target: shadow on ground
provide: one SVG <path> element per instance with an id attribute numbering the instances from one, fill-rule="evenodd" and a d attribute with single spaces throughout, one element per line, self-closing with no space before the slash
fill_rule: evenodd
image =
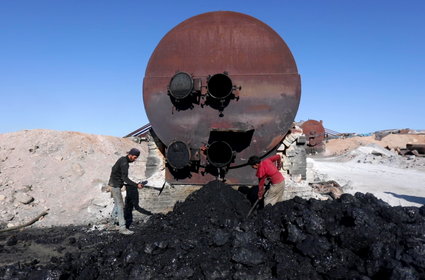
<path id="1" fill-rule="evenodd" d="M 391 192 L 386 192 L 384 193 L 392 195 L 397 198 L 403 199 L 410 202 L 422 204 L 425 204 L 425 197 L 412 196 L 408 195 L 402 195 Z"/>

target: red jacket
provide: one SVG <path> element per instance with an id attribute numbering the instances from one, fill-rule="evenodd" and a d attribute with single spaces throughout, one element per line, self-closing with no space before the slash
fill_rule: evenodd
<path id="1" fill-rule="evenodd" d="M 271 157 L 267 158 L 260 162 L 257 171 L 256 175 L 259 179 L 258 192 L 258 198 L 262 198 L 264 194 L 264 185 L 266 178 L 270 178 L 270 180 L 272 184 L 276 184 L 280 183 L 284 181 L 284 177 L 283 176 L 279 171 L 277 167 L 281 164 L 281 159 L 280 155 L 276 155 Z"/>

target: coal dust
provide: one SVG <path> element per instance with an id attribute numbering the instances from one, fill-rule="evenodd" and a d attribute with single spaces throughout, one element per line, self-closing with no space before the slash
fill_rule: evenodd
<path id="1" fill-rule="evenodd" d="M 245 194 L 217 181 L 213 181 L 192 194 L 184 201 L 176 204 L 173 211 L 167 214 L 154 214 L 146 223 L 133 225 L 134 235 L 125 236 L 113 231 L 95 230 L 91 227 L 31 228 L 20 231 L 0 233 L 0 279 L 236 279 L 240 280 L 261 279 L 425 279 L 425 207 L 392 207 L 370 194 L 342 195 L 339 199 L 326 201 L 306 200 L 297 197 L 256 211 L 247 219 L 251 204 Z"/>

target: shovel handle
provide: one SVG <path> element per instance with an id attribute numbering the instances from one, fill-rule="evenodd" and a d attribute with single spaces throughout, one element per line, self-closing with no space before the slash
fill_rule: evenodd
<path id="1" fill-rule="evenodd" d="M 256 207 L 260 200 L 260 199 L 257 198 L 257 199 L 254 204 L 251 208 L 247 215 L 247 218 L 251 215 L 253 211 Z M 264 191 L 263 197 L 270 187 L 271 183 L 269 182 L 270 183 L 266 184 L 265 189 L 265 193 Z"/>
<path id="2" fill-rule="evenodd" d="M 251 208 L 249 212 L 248 213 L 246 218 L 248 218 L 256 207 L 260 200 L 261 199 L 257 199 L 254 204 Z"/>

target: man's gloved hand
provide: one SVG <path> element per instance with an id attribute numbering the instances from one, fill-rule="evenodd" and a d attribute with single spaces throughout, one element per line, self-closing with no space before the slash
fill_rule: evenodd
<path id="1" fill-rule="evenodd" d="M 263 199 L 264 193 L 265 192 L 258 192 L 258 200 L 259 200 Z"/>
<path id="2" fill-rule="evenodd" d="M 282 161 L 281 163 L 280 161 L 277 165 L 277 169 L 279 170 L 282 169 L 283 165 Z"/>
<path id="3" fill-rule="evenodd" d="M 144 186 L 145 185 L 149 182 L 146 180 L 143 181 L 138 183 L 137 187 L 140 189 L 142 189 Z"/>

